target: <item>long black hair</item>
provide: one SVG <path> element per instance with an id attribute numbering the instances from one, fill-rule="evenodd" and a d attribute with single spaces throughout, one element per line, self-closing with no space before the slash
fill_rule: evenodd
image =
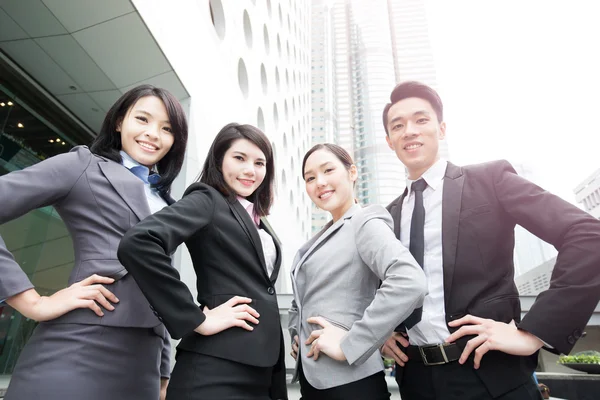
<path id="1" fill-rule="evenodd" d="M 274 187 L 274 159 L 271 145 L 265 134 L 259 129 L 251 125 L 242 125 L 235 123 L 230 123 L 221 129 L 215 138 L 209 150 L 202 170 L 198 179 L 198 181 L 214 187 L 231 201 L 235 200 L 237 196 L 236 192 L 226 183 L 222 171 L 222 166 L 225 154 L 235 140 L 242 139 L 247 139 L 258 147 L 264 154 L 266 158 L 266 174 L 262 183 L 247 199 L 254 203 L 254 211 L 259 217 L 268 215 L 273 201 Z"/>
<path id="2" fill-rule="evenodd" d="M 159 98 L 165 106 L 171 126 L 174 142 L 168 153 L 156 164 L 157 171 L 162 178 L 153 186 L 162 193 L 169 193 L 171 185 L 181 170 L 184 159 L 188 135 L 188 127 L 185 113 L 180 103 L 171 93 L 164 89 L 155 87 L 151 85 L 143 84 L 128 91 L 115 102 L 106 115 L 99 134 L 90 146 L 91 152 L 119 163 L 123 162 L 119 151 L 122 149 L 121 134 L 116 130 L 119 123 L 121 123 L 129 110 L 143 97 L 152 96 Z"/>

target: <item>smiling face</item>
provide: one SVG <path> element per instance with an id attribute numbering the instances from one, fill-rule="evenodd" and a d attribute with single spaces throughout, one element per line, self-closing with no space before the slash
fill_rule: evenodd
<path id="1" fill-rule="evenodd" d="M 353 185 L 357 178 L 357 170 L 354 164 L 348 170 L 337 156 L 327 149 L 320 149 L 313 152 L 306 160 L 304 170 L 304 177 L 306 190 L 310 198 L 318 207 L 331 213 L 335 222 L 344 215 L 344 214 L 354 203 Z"/>
<path id="2" fill-rule="evenodd" d="M 428 101 L 420 98 L 410 97 L 399 101 L 389 108 L 387 126 L 389 134 L 386 138 L 389 147 L 394 150 L 397 156 L 406 167 L 409 173 L 409 178 L 413 180 L 417 179 L 433 165 L 439 158 L 439 140 L 444 140 L 446 127 L 444 122 L 440 123 L 434 110 Z"/>
<path id="3" fill-rule="evenodd" d="M 168 153 L 174 142 L 174 137 L 172 133 L 171 126 L 165 106 L 161 100 L 154 96 L 147 96 L 139 99 L 128 111 L 121 122 L 119 122 L 116 130 L 121 134 L 121 147 L 129 156 L 142 165 L 152 168 L 157 163 Z"/>
<path id="4" fill-rule="evenodd" d="M 265 155 L 258 146 L 246 139 L 236 139 L 225 153 L 222 164 L 222 171 L 223 177 L 228 186 L 236 192 L 236 194 L 244 198 L 249 196 L 260 186 L 264 179 L 266 174 L 266 159 Z"/>

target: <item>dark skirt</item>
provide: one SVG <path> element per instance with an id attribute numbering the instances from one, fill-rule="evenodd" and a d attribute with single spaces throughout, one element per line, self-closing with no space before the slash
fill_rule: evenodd
<path id="1" fill-rule="evenodd" d="M 207 355 L 182 350 L 178 350 L 175 367 L 172 373 L 167 392 L 167 400 L 270 400 L 269 391 L 271 386 L 273 367 L 257 367 Z"/>
<path id="2" fill-rule="evenodd" d="M 308 382 L 303 373 L 301 362 L 299 368 L 299 378 L 301 394 L 301 400 L 363 400 L 367 399 L 372 400 L 389 400 L 391 395 L 388 390 L 384 372 L 381 371 L 372 375 L 359 380 L 342 385 L 326 389 L 316 389 Z"/>
<path id="3" fill-rule="evenodd" d="M 21 354 L 14 371 L 4 400 L 59 400 L 74 399 L 97 400 L 153 400 L 159 398 L 160 376 L 160 360 L 163 340 L 150 329 L 110 327 L 96 325 L 40 323 Z"/>

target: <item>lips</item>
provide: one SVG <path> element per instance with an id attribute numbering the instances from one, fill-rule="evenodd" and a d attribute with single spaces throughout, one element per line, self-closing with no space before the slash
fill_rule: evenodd
<path id="1" fill-rule="evenodd" d="M 318 198 L 322 200 L 325 200 L 329 198 L 333 195 L 334 191 L 335 190 L 328 190 L 323 192 L 318 195 Z"/>
<path id="2" fill-rule="evenodd" d="M 239 179 L 238 177 L 238 181 L 243 185 L 247 187 L 250 187 L 254 185 L 254 181 L 253 180 L 243 179 Z"/>
<path id="3" fill-rule="evenodd" d="M 416 142 L 412 142 L 407 144 L 403 147 L 404 150 L 409 151 L 413 151 L 418 149 L 424 145 L 421 143 Z"/>
<path id="4" fill-rule="evenodd" d="M 145 150 L 149 151 L 154 152 L 158 150 L 158 148 L 157 146 L 150 143 L 141 141 L 137 141 L 138 144 Z"/>

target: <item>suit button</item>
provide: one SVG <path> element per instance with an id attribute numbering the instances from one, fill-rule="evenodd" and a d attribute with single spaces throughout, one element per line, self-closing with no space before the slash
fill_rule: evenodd
<path id="1" fill-rule="evenodd" d="M 158 317 L 159 321 L 163 322 L 163 320 L 159 315 Z"/>
<path id="2" fill-rule="evenodd" d="M 571 335 L 570 334 L 567 338 L 568 343 L 572 345 L 575 344 L 575 338 Z"/>
<path id="3" fill-rule="evenodd" d="M 575 329 L 577 330 L 574 330 L 573 335 L 575 339 L 580 339 L 582 335 L 581 336 L 581 331 L 579 329 Z"/>
<path id="4" fill-rule="evenodd" d="M 150 307 L 150 309 L 154 311 L 155 310 L 153 306 L 152 305 L 148 306 Z"/>
<path id="5" fill-rule="evenodd" d="M 159 315 L 157 311 L 155 311 L 154 309 L 153 314 L 158 317 L 158 315 Z"/>
<path id="6" fill-rule="evenodd" d="M 267 291 L 270 295 L 274 295 L 275 293 L 275 289 L 272 287 L 268 287 Z"/>

